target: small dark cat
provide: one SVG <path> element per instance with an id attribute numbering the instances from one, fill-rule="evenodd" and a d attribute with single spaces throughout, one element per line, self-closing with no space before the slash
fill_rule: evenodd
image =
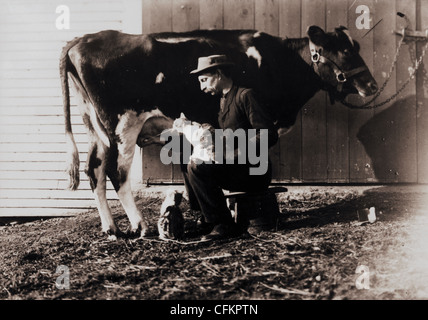
<path id="1" fill-rule="evenodd" d="M 166 196 L 164 201 L 161 206 L 160 212 L 160 216 L 158 220 L 158 226 L 159 238 L 164 240 L 173 239 L 182 239 L 184 236 L 184 219 L 180 208 L 179 207 L 183 196 L 182 192 L 177 192 L 179 191 L 172 189 L 166 190 Z"/>

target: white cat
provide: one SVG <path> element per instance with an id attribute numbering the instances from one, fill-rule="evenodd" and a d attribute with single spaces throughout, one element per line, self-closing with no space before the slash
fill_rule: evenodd
<path id="1" fill-rule="evenodd" d="M 215 131 L 214 127 L 206 123 L 202 124 L 188 120 L 182 112 L 179 119 L 174 120 L 172 129 L 178 132 L 183 134 L 188 141 L 194 146 L 193 151 L 190 160 L 196 163 L 216 163 L 215 159 L 214 136 Z"/>

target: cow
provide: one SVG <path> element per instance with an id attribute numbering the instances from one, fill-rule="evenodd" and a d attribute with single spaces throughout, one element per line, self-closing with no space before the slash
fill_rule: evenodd
<path id="1" fill-rule="evenodd" d="M 233 77 L 237 84 L 253 88 L 259 97 L 260 101 L 275 121 L 278 131 L 286 130 L 294 124 L 299 110 L 319 90 L 326 90 L 333 101 L 342 99 L 349 94 L 372 95 L 377 91 L 377 84 L 359 53 L 359 44 L 353 40 L 345 27 L 336 28 L 333 32 L 326 32 L 315 25 L 307 29 L 307 37 L 292 39 L 278 37 L 254 30 L 199 30 L 177 33 L 170 32 L 139 35 L 132 35 L 110 30 L 85 35 L 68 42 L 62 51 L 60 59 L 60 74 L 63 97 L 65 128 L 69 157 L 67 168 L 70 181 L 70 189 L 75 190 L 79 184 L 79 158 L 70 120 L 70 103 L 69 80 L 75 88 L 81 114 L 89 136 L 89 148 L 85 172 L 88 177 L 101 219 L 102 229 L 111 240 L 123 235 L 116 225 L 106 199 L 106 176 L 111 180 L 130 222 L 130 233 L 143 237 L 147 235 L 147 223 L 135 203 L 131 190 L 129 174 L 136 143 L 142 146 L 157 142 L 155 130 L 168 127 L 182 112 L 193 121 L 218 125 L 217 120 L 219 97 L 208 95 L 201 92 L 197 78 L 189 73 L 196 68 L 198 57 L 225 53 L 234 64 Z M 145 124 L 152 128 L 144 133 Z"/>

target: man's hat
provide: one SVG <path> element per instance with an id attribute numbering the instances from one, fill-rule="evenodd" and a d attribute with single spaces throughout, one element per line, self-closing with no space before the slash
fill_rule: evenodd
<path id="1" fill-rule="evenodd" d="M 198 60 L 198 64 L 197 69 L 194 70 L 189 73 L 192 74 L 197 74 L 201 73 L 206 70 L 214 67 L 227 66 L 231 66 L 235 64 L 230 61 L 229 61 L 225 55 L 210 55 L 212 56 L 204 57 L 200 57 Z"/>

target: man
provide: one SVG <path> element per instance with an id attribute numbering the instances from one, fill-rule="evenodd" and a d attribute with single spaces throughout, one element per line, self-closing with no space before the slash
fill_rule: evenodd
<path id="1" fill-rule="evenodd" d="M 235 145 L 233 164 L 227 164 L 225 160 L 222 164 L 195 163 L 191 161 L 183 171 L 186 189 L 189 195 L 190 205 L 193 210 L 201 210 L 206 224 L 211 232 L 202 238 L 208 240 L 231 237 L 239 234 L 243 230 L 234 223 L 223 193 L 223 189 L 234 191 L 261 191 L 267 189 L 271 181 L 271 165 L 269 161 L 267 171 L 262 174 L 251 174 L 250 168 L 254 166 L 246 159 L 245 163 L 238 163 L 239 150 L 248 151 L 249 146 L 240 149 Z M 238 129 L 242 129 L 247 133 L 249 129 L 256 129 L 255 143 L 260 151 L 261 129 L 267 129 L 268 148 L 272 146 L 278 141 L 277 132 L 271 119 L 255 98 L 255 94 L 252 89 L 244 88 L 235 85 L 231 75 L 232 64 L 224 54 L 198 58 L 198 68 L 190 73 L 198 76 L 201 90 L 209 94 L 221 96 L 218 118 L 220 129 L 231 129 L 233 133 Z"/>

